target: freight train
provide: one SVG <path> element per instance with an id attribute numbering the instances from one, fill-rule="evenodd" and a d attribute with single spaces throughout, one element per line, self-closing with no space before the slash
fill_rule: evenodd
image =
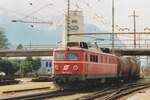
<path id="1" fill-rule="evenodd" d="M 91 80 L 97 80 L 103 83 L 107 81 L 108 80 L 122 80 L 135 79 L 139 78 L 139 74 L 140 70 L 139 66 L 135 60 L 131 58 L 121 56 L 117 56 L 113 54 L 109 53 L 109 49 L 100 49 L 96 47 L 90 46 L 85 42 L 68 42 L 66 48 L 58 48 L 53 51 L 54 58 L 53 62 L 54 66 L 53 71 L 53 76 L 57 84 L 58 83 L 64 83 L 84 81 Z"/>

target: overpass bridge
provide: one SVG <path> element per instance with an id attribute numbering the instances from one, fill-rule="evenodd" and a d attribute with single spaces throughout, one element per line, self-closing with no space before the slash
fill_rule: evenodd
<path id="1" fill-rule="evenodd" d="M 16 49 L 12 50 L 8 49 L 9 50 L 0 50 L 0 57 L 21 57 L 36 56 L 52 56 L 53 54 L 53 49 L 18 49 L 14 50 Z M 130 56 L 150 56 L 150 49 L 146 48 L 148 49 L 144 48 L 146 49 L 138 48 L 134 48 L 136 49 L 115 49 L 115 54 L 125 56 L 129 55 Z"/>
<path id="2" fill-rule="evenodd" d="M 132 56 L 150 56 L 150 48 L 137 48 L 131 49 L 133 48 L 129 49 L 115 49 L 115 54 L 117 54 L 127 56 L 127 55 Z"/>
<path id="3" fill-rule="evenodd" d="M 7 49 L 9 50 L 0 50 L 0 57 L 23 57 L 38 56 L 52 56 L 53 55 L 52 51 L 53 53 L 53 49 L 36 49 L 38 50 L 34 49 L 33 50 L 31 49 L 27 50 L 29 49 L 21 49 L 11 50 Z"/>

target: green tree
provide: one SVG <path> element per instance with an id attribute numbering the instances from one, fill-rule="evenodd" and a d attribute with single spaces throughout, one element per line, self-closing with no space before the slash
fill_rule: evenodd
<path id="1" fill-rule="evenodd" d="M 27 74 L 28 72 L 32 72 L 32 61 L 30 61 L 24 60 L 26 61 L 22 61 L 21 64 L 22 70 L 24 74 Z"/>
<path id="2" fill-rule="evenodd" d="M 4 49 L 7 48 L 8 48 L 8 47 L 10 44 L 9 45 L 8 40 L 3 29 L 1 27 L 0 30 L 0 48 Z"/>
<path id="3" fill-rule="evenodd" d="M 15 75 L 13 74 L 19 70 L 19 67 L 17 63 L 9 61 L 10 60 L 0 60 L 0 71 L 5 72 L 7 76 L 8 75 Z"/>
<path id="4" fill-rule="evenodd" d="M 19 44 L 16 49 L 23 49 L 23 45 L 21 44 Z"/>
<path id="5" fill-rule="evenodd" d="M 32 71 L 37 71 L 41 66 L 41 59 L 40 58 L 32 59 L 32 57 L 27 57 L 26 60 L 32 62 L 31 64 L 32 66 Z"/>
<path id="6" fill-rule="evenodd" d="M 16 73 L 20 68 L 20 65 L 18 60 L 12 60 L 10 61 Z"/>
<path id="7" fill-rule="evenodd" d="M 19 62 L 19 64 L 21 68 L 21 70 L 24 75 L 30 72 L 34 72 L 37 73 L 37 71 L 41 66 L 41 61 L 40 63 L 41 59 L 40 58 L 34 59 L 31 58 L 33 57 L 27 57 L 26 60 L 22 61 Z"/>
<path id="8" fill-rule="evenodd" d="M 34 71 L 37 71 L 41 66 L 41 59 L 39 58 L 35 59 L 32 61 L 32 67 Z"/>

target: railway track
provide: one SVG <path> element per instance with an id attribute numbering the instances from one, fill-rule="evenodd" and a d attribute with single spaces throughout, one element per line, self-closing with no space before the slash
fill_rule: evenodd
<path id="1" fill-rule="evenodd" d="M 64 96 L 67 98 L 67 96 L 72 96 L 76 94 L 88 93 L 87 94 L 89 95 L 83 96 L 83 95 L 77 98 L 77 96 L 75 100 L 91 100 L 95 99 L 100 100 L 115 100 L 121 97 L 129 94 L 136 91 L 146 88 L 150 87 L 150 83 L 149 81 L 145 82 L 140 82 L 142 81 L 135 83 L 126 84 L 120 85 L 122 84 L 106 87 L 108 88 L 99 88 L 91 90 L 87 91 L 89 90 L 60 90 L 48 92 L 35 94 L 23 96 L 10 98 L 4 99 L 2 100 L 39 100 L 48 99 L 52 99 L 57 97 L 58 99 Z"/>
<path id="2" fill-rule="evenodd" d="M 79 93 L 79 94 L 82 93 L 87 93 L 94 92 L 100 89 L 98 88 L 97 88 L 92 89 L 91 87 L 89 91 L 89 87 L 88 89 L 84 89 L 78 90 L 80 89 L 74 90 L 57 90 L 48 92 L 35 94 L 27 95 L 16 97 L 12 97 L 4 99 L 1 100 L 39 100 L 43 99 L 41 100 L 46 99 L 53 98 L 58 97 L 56 98 L 60 97 L 73 95 Z M 105 90 L 109 90 L 109 88 L 102 87 L 104 88 L 100 88 L 104 91 Z"/>
<path id="3" fill-rule="evenodd" d="M 111 95 L 109 96 L 105 99 L 103 100 L 115 100 L 122 97 L 134 92 L 136 92 L 136 91 L 144 89 L 150 87 L 150 83 L 144 83 L 146 84 L 141 84 L 137 85 L 139 84 L 131 86 L 122 88 L 118 90 Z"/>
<path id="4" fill-rule="evenodd" d="M 127 84 L 120 86 L 111 88 L 107 90 L 98 91 L 94 93 L 93 93 L 90 95 L 81 97 L 76 99 L 77 100 L 95 100 L 93 99 L 98 100 L 117 100 L 117 99 L 127 95 L 129 94 L 137 91 L 140 90 L 150 87 L 150 82 L 145 82 L 147 83 L 137 83 Z"/>
<path id="5" fill-rule="evenodd" d="M 54 91 L 42 93 L 40 93 L 29 95 L 21 96 L 17 97 L 13 97 L 4 99 L 0 99 L 1 100 L 42 100 L 43 99 L 56 97 L 70 95 L 74 93 L 74 91 L 65 91 L 61 90 L 63 91 L 59 90 L 58 91 Z"/>

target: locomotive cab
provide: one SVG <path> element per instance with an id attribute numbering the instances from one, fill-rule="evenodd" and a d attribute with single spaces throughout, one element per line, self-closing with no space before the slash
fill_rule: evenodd
<path id="1" fill-rule="evenodd" d="M 53 53 L 54 57 L 54 64 L 53 62 L 54 66 L 53 75 L 55 80 L 58 81 L 64 82 L 71 81 L 82 80 L 83 76 L 82 78 L 83 66 L 82 68 L 83 64 L 84 63 L 82 63 L 84 59 L 84 53 L 82 48 L 87 49 L 88 49 L 88 45 L 87 47 L 86 43 L 82 42 L 69 42 L 67 45 L 67 49 L 60 49 L 62 48 L 55 49 Z"/>

